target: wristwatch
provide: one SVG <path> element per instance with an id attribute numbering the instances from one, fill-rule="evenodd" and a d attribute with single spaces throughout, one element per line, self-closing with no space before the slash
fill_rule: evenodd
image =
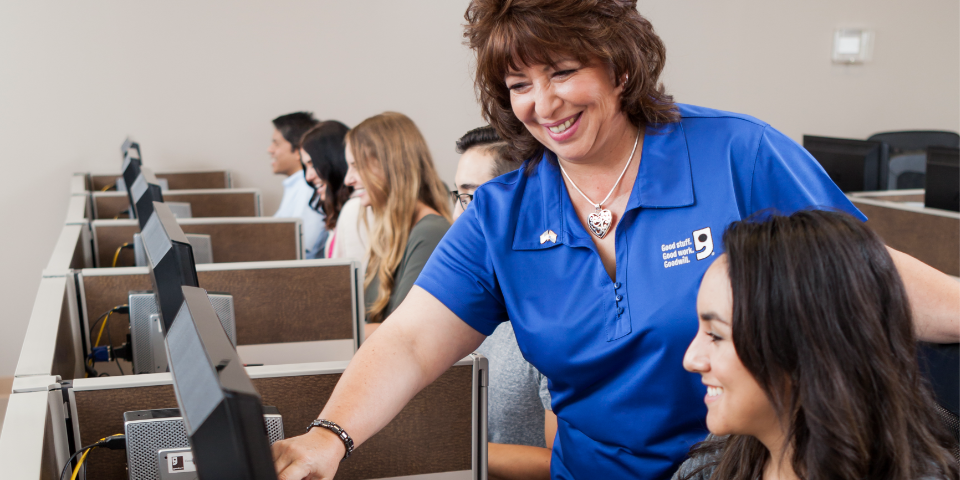
<path id="1" fill-rule="evenodd" d="M 354 442 L 344 429 L 334 422 L 323 419 L 317 419 L 310 423 L 306 430 L 308 432 L 315 427 L 320 427 L 331 431 L 337 435 L 343 443 L 345 447 L 345 454 L 341 461 L 344 460 L 350 456 L 354 449 Z"/>

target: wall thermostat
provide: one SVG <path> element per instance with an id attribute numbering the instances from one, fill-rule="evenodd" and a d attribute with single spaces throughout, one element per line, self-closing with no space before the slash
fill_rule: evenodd
<path id="1" fill-rule="evenodd" d="M 867 30 L 855 29 L 836 29 L 834 37 L 834 42 L 832 59 L 834 63 L 851 64 L 863 63 L 870 60 L 872 55 L 873 32 Z"/>

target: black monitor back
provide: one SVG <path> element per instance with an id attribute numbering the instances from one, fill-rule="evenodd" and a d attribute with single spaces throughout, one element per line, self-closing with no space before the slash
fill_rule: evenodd
<path id="1" fill-rule="evenodd" d="M 144 226 L 141 232 L 154 292 L 157 294 L 160 313 L 164 326 L 164 332 L 168 332 L 183 301 L 181 286 L 198 287 L 198 281 L 195 262 L 191 246 L 168 206 L 159 202 L 153 202 L 153 213 Z"/>
<path id="2" fill-rule="evenodd" d="M 192 287 L 182 287 L 183 304 L 166 337 L 166 349 L 178 403 L 193 452 L 198 475 L 201 480 L 221 478 L 240 479 L 276 479 L 267 432 L 264 423 L 261 399 L 220 322 L 204 290 Z"/>
<path id="3" fill-rule="evenodd" d="M 134 219 L 134 208 L 135 202 L 130 187 L 134 183 L 141 172 L 142 164 L 139 154 L 131 148 L 127 150 L 124 156 L 121 172 L 124 183 L 127 187 L 126 189 L 128 200 L 130 206 L 129 217 Z"/>
<path id="4" fill-rule="evenodd" d="M 145 168 L 141 168 L 141 173 L 132 184 L 129 184 L 128 191 L 131 196 L 134 203 L 131 206 L 131 218 L 137 218 L 141 231 L 142 231 L 153 212 L 153 202 L 163 202 L 162 190 L 156 178 L 150 169 Z"/>
<path id="5" fill-rule="evenodd" d="M 821 165 L 830 177 L 843 192 L 872 191 L 884 189 L 887 181 L 886 146 L 882 142 L 812 136 L 806 135 L 803 138 L 803 146 Z"/>
<path id="6" fill-rule="evenodd" d="M 956 211 L 960 212 L 960 149 L 954 148 L 931 146 L 927 151 L 925 189 L 925 207 Z"/>

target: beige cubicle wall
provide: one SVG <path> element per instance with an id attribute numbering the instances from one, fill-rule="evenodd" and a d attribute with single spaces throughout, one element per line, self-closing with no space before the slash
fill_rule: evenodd
<path id="1" fill-rule="evenodd" d="M 86 223 L 79 224 L 67 224 L 62 229 L 49 260 L 43 271 L 43 276 L 64 276 L 72 269 L 77 270 L 94 266 L 89 229 Z"/>
<path id="2" fill-rule="evenodd" d="M 64 379 L 72 379 L 82 377 L 84 372 L 81 326 L 74 279 L 72 275 L 42 278 L 29 321 L 15 372 L 15 378 L 54 375 Z"/>
<path id="3" fill-rule="evenodd" d="M 261 215 L 261 201 L 259 189 L 200 189 L 198 190 L 168 190 L 163 192 L 163 198 L 165 202 L 176 202 L 189 203 L 191 207 L 191 214 L 193 218 L 211 217 L 257 217 Z M 129 201 L 126 192 L 92 192 L 93 218 L 103 219 L 128 218 Z"/>
<path id="4" fill-rule="evenodd" d="M 65 403 L 63 394 L 60 389 L 59 378 L 51 376 L 15 378 L 0 436 L 0 465 L 2 469 L 2 478 L 7 479 L 53 480 L 58 478 L 70 455 L 67 433 L 66 413 L 69 407 Z"/>
<path id="5" fill-rule="evenodd" d="M 341 480 L 378 479 L 400 477 L 409 480 L 421 478 L 460 480 L 486 478 L 486 358 L 473 354 L 457 363 L 412 399 L 390 423 L 356 450 L 349 460 L 341 464 L 336 479 Z M 68 391 L 75 438 L 84 443 L 123 431 L 123 413 L 127 411 L 177 407 L 170 373 L 77 380 Z M 283 419 L 284 433 L 287 438 L 301 434 L 322 409 L 348 362 L 332 362 L 246 368 L 264 404 L 277 407 Z M 108 480 L 126 480 L 124 451 L 103 451 L 92 453 L 87 459 L 89 477 Z"/>
<path id="6" fill-rule="evenodd" d="M 309 260 L 197 265 L 198 285 L 209 292 L 229 293 L 234 297 L 237 350 L 244 362 L 250 364 L 270 364 L 348 360 L 359 346 L 358 331 L 362 331 L 363 311 L 362 276 L 358 275 L 359 263 L 352 260 Z M 80 306 L 88 341 L 97 335 L 89 330 L 91 324 L 113 307 L 126 304 L 130 292 L 154 290 L 147 267 L 109 269 L 85 269 L 78 274 Z M 127 314 L 114 314 L 111 318 L 100 345 L 112 337 L 114 346 L 122 344 L 128 331 Z M 98 370 L 114 372 L 110 364 L 98 364 Z M 130 371 L 128 363 L 121 361 L 124 371 Z"/>
<path id="7" fill-rule="evenodd" d="M 303 258 L 301 239 L 301 220 L 292 218 L 246 217 L 242 218 L 201 218 L 177 219 L 185 234 L 210 234 L 214 263 L 295 260 Z M 121 245 L 132 242 L 134 234 L 139 232 L 139 225 L 136 220 L 94 220 L 90 225 L 93 238 L 94 265 L 98 267 L 112 267 L 114 256 Z M 116 266 L 134 266 L 133 249 L 123 249 L 117 259 Z"/>
<path id="8" fill-rule="evenodd" d="M 70 179 L 69 191 L 71 195 L 75 195 L 88 194 L 90 190 L 88 174 L 84 173 L 74 173 Z"/>
<path id="9" fill-rule="evenodd" d="M 220 189 L 225 189 L 233 187 L 229 171 L 203 171 L 201 172 L 186 172 L 156 173 L 155 176 L 160 179 L 166 179 L 170 190 Z M 89 174 L 87 186 L 94 191 L 101 191 L 106 188 L 110 189 L 115 188 L 116 182 L 121 175 L 117 174 Z"/>
<path id="10" fill-rule="evenodd" d="M 923 207 L 923 190 L 892 191 L 855 193 L 848 196 L 857 208 L 868 217 L 867 223 L 884 241 L 890 247 L 908 254 L 933 267 L 949 275 L 960 276 L 960 213 L 944 210 Z"/>

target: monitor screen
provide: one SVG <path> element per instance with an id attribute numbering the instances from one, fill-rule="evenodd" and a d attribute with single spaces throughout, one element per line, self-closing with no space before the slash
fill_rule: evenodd
<path id="1" fill-rule="evenodd" d="M 854 192 L 882 190 L 887 183 L 887 170 L 883 160 L 886 156 L 883 151 L 887 147 L 880 142 L 804 135 L 803 140 L 803 147 L 817 160 L 837 186 L 844 192 Z"/>
<path id="2" fill-rule="evenodd" d="M 141 230 L 143 229 L 153 212 L 153 202 L 163 202 L 162 190 L 156 178 L 150 169 L 145 168 L 141 168 L 140 173 L 128 190 L 132 203 L 130 207 L 132 213 L 129 217 L 138 219 Z"/>
<path id="3" fill-rule="evenodd" d="M 225 331 L 204 289 L 184 286 L 182 290 L 183 303 L 166 337 L 165 345 L 178 405 L 190 443 L 199 478 L 276 479 L 268 435 L 264 422 L 261 399 Z"/>
<path id="4" fill-rule="evenodd" d="M 925 207 L 956 211 L 960 211 L 960 149 L 945 147 L 932 146 L 927 149 L 925 185 Z"/>
<path id="5" fill-rule="evenodd" d="M 143 227 L 141 233 L 154 290 L 157 294 L 161 320 L 163 320 L 164 332 L 169 332 L 170 327 L 183 301 L 181 286 L 198 287 L 198 281 L 195 263 L 190 243 L 167 205 L 159 202 L 153 202 L 154 211 Z"/>

